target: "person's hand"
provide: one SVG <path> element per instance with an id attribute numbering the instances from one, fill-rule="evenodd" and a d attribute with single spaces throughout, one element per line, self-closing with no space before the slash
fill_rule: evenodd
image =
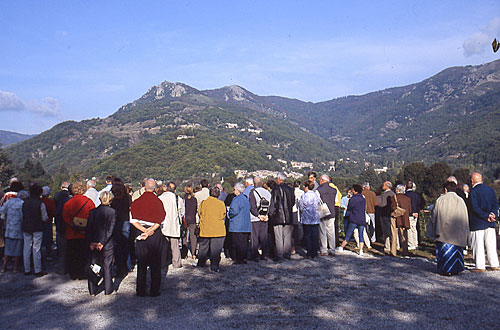
<path id="1" fill-rule="evenodd" d="M 100 252 L 102 250 L 103 246 L 103 244 L 99 243 L 98 244 L 97 242 L 96 247 Z"/>
<path id="2" fill-rule="evenodd" d="M 93 251 L 96 247 L 97 243 L 91 243 L 89 246 L 91 251 Z"/>
<path id="3" fill-rule="evenodd" d="M 261 221 L 266 222 L 268 220 L 268 216 L 263 215 L 259 215 L 258 217 L 260 220 Z"/>
<path id="4" fill-rule="evenodd" d="M 414 218 L 418 218 L 418 213 L 413 213 L 413 216 Z"/>
<path id="5" fill-rule="evenodd" d="M 496 221 L 496 217 L 495 214 L 491 213 L 490 214 L 488 220 L 490 222 L 494 222 Z"/>
<path id="6" fill-rule="evenodd" d="M 149 236 L 148 232 L 146 231 L 147 232 L 143 232 L 140 236 L 142 240 L 146 240 Z"/>

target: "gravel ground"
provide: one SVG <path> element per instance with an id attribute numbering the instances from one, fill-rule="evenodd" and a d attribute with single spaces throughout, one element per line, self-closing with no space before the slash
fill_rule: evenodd
<path id="1" fill-rule="evenodd" d="M 221 260 L 221 273 L 212 273 L 205 269 L 194 268 L 190 262 L 184 262 L 184 268 L 169 271 L 162 283 L 162 295 L 156 298 L 135 296 L 136 272 L 131 272 L 120 284 L 116 294 L 106 297 L 102 293 L 95 297 L 88 296 L 87 281 L 71 281 L 66 277 L 53 273 L 41 278 L 11 272 L 0 274 L 0 329 L 78 329 L 85 328 L 108 329 L 167 328 L 186 329 L 247 328 L 258 329 L 281 328 L 297 328 L 301 329 L 350 327 L 363 329 L 398 328 L 441 329 L 499 328 L 499 317 L 497 312 L 500 292 L 500 272 L 472 273 L 467 271 L 456 277 L 443 277 L 436 274 L 434 262 L 421 258 L 398 259 L 387 256 L 359 256 L 347 251 L 334 257 L 320 257 L 313 261 L 294 255 L 293 260 L 277 263 L 269 261 L 236 266 L 228 259 Z"/>

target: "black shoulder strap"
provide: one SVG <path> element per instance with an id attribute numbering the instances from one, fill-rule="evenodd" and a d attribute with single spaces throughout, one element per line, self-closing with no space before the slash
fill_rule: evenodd
<path id="1" fill-rule="evenodd" d="M 255 187 L 253 190 L 254 191 L 255 191 L 259 197 L 261 200 L 262 198 L 261 196 Z"/>
<path id="2" fill-rule="evenodd" d="M 76 217 L 81 211 L 83 209 L 90 199 L 88 197 L 87 200 L 81 208 L 77 211 L 73 217 Z"/>

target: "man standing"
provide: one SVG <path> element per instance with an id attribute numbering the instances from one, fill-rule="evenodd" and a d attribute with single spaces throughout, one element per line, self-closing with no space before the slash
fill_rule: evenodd
<path id="1" fill-rule="evenodd" d="M 166 215 L 161 227 L 162 234 L 164 235 L 169 245 L 172 255 L 172 264 L 174 268 L 182 268 L 181 259 L 181 255 L 179 247 L 180 234 L 180 229 L 185 210 L 183 199 L 178 197 L 175 193 L 176 185 L 174 182 L 169 182 L 167 186 L 167 191 L 159 196 L 159 198 L 162 202 Z"/>
<path id="2" fill-rule="evenodd" d="M 336 246 L 335 241 L 335 225 L 336 211 L 335 207 L 337 195 L 337 190 L 333 188 L 329 185 L 330 179 L 328 175 L 324 174 L 320 178 L 320 184 L 317 190 L 319 192 L 320 196 L 322 202 L 327 204 L 327 205 L 331 214 L 323 218 L 322 218 L 319 226 L 320 252 L 319 256 L 323 256 L 334 255 Z"/>
<path id="3" fill-rule="evenodd" d="M 286 180 L 286 175 L 280 171 L 276 180 L 277 184 L 272 190 L 269 213 L 271 224 L 274 228 L 276 256 L 274 261 L 280 261 L 283 257 L 290 259 L 291 255 L 292 241 L 292 235 L 293 229 L 292 225 L 293 221 L 293 206 L 295 202 L 294 190 L 288 186 L 284 181 Z"/>
<path id="4" fill-rule="evenodd" d="M 137 281 L 136 292 L 137 296 L 146 296 L 147 268 L 150 268 L 151 273 L 150 296 L 159 296 L 161 283 L 161 258 L 163 239 L 160 229 L 160 225 L 165 218 L 166 214 L 162 202 L 153 192 L 156 187 L 156 183 L 154 179 L 147 179 L 145 186 L 145 192 L 136 200 L 131 205 L 131 217 L 130 224 L 135 228 L 134 235 L 137 239 L 136 246 L 136 255 L 138 260 L 137 269 Z"/>
<path id="5" fill-rule="evenodd" d="M 389 253 L 391 250 L 391 237 L 397 237 L 396 227 L 392 228 L 391 223 L 391 216 L 392 210 L 391 199 L 395 194 L 391 189 L 393 184 L 389 181 L 385 181 L 382 186 L 382 191 L 381 203 L 379 206 L 381 211 L 380 218 L 382 227 L 383 237 L 385 243 L 384 252 Z M 396 232 L 392 233 L 393 229 Z"/>
<path id="6" fill-rule="evenodd" d="M 98 192 L 95 188 L 96 184 L 95 180 L 91 179 L 87 181 L 86 186 L 87 189 L 84 195 L 85 196 L 92 200 L 94 203 L 95 207 L 98 207 L 100 204 L 101 203 L 99 198 L 100 192 Z"/>
<path id="7" fill-rule="evenodd" d="M 228 195 L 227 192 L 225 192 L 223 187 L 221 183 L 217 183 L 216 186 L 218 189 L 219 187 L 220 194 L 218 198 L 220 200 L 223 202 L 225 202 L 225 198 L 226 199 Z"/>
<path id="8" fill-rule="evenodd" d="M 99 190 L 99 195 L 102 192 L 107 191 L 111 191 L 113 180 L 113 175 L 108 175 L 105 180 L 106 184 L 106 188 L 105 186 L 100 192 Z"/>
<path id="9" fill-rule="evenodd" d="M 370 190 L 370 185 L 368 181 L 363 184 L 363 189 L 362 194 L 365 198 L 366 204 L 366 212 L 370 218 L 370 222 L 368 225 L 370 241 L 374 243 L 376 239 L 375 236 L 376 227 L 375 222 L 375 207 L 378 205 L 376 195 L 373 191 Z"/>
<path id="10" fill-rule="evenodd" d="M 420 211 L 420 207 L 422 202 L 420 195 L 415 191 L 415 185 L 412 181 L 408 181 L 406 187 L 406 191 L 405 195 L 410 198 L 411 202 L 411 206 L 412 212 L 409 217 L 410 225 L 408 232 L 408 250 L 414 250 L 418 248 L 418 237 L 417 224 Z"/>
<path id="11" fill-rule="evenodd" d="M 54 200 L 56 204 L 55 218 L 56 232 L 56 239 L 57 253 L 59 257 L 59 268 L 57 272 L 62 275 L 68 274 L 68 266 L 66 258 L 66 224 L 63 219 L 63 211 L 64 205 L 71 197 L 69 193 L 69 182 L 64 181 L 61 185 L 61 191 L 57 192 L 54 197 Z"/>
<path id="12" fill-rule="evenodd" d="M 499 263 L 497 251 L 496 240 L 495 223 L 498 217 L 499 205 L 494 190 L 490 187 L 483 184 L 482 174 L 474 171 L 471 176 L 472 187 L 469 198 L 471 207 L 469 222 L 471 234 L 474 260 L 477 268 L 470 270 L 474 272 L 484 272 L 486 268 L 485 259 L 485 245 L 486 247 L 486 252 L 490 266 L 487 270 L 499 270 Z"/>
<path id="13" fill-rule="evenodd" d="M 268 223 L 269 203 L 271 199 L 271 193 L 266 189 L 262 187 L 263 183 L 263 179 L 258 176 L 254 178 L 255 189 L 250 194 L 249 203 L 250 201 L 251 223 L 252 260 L 256 262 L 260 259 L 265 260 L 270 256 L 268 236 Z M 259 255 L 258 249 L 260 244 L 262 251 L 262 255 Z"/>
<path id="14" fill-rule="evenodd" d="M 400 244 L 402 251 L 402 255 L 407 257 L 408 253 L 408 231 L 407 231 L 410 227 L 409 217 L 412 212 L 411 206 L 411 202 L 410 198 L 404 195 L 405 191 L 405 186 L 401 184 L 396 186 L 396 195 L 392 197 L 391 202 L 391 207 L 394 212 L 399 207 L 405 210 L 403 214 L 398 216 L 397 217 L 391 214 L 391 255 L 397 256 L 397 246 L 398 234 L 399 232 Z"/>
<path id="15" fill-rule="evenodd" d="M 317 176 L 316 172 L 309 172 L 308 175 L 309 182 L 310 181 L 314 183 L 314 189 L 312 190 L 316 191 L 318 189 L 319 185 L 317 182 Z"/>
<path id="16" fill-rule="evenodd" d="M 208 187 L 209 185 L 208 180 L 204 179 L 203 178 L 200 182 L 202 189 L 194 194 L 194 195 L 197 200 L 197 207 L 199 208 L 202 201 L 206 200 L 210 195 L 210 191 Z"/>
<path id="17" fill-rule="evenodd" d="M 244 194 L 249 199 L 250 193 L 254 188 L 254 179 L 250 177 L 249 177 L 245 179 L 245 183 L 244 184 L 245 188 L 243 192 L 243 196 Z"/>

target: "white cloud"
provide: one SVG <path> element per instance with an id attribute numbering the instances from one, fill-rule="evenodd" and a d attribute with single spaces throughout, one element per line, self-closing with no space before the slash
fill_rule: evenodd
<path id="1" fill-rule="evenodd" d="M 481 28 L 479 32 L 475 33 L 466 39 L 463 44 L 464 55 L 468 57 L 475 55 L 482 54 L 483 52 L 491 50 L 491 43 L 495 37 L 500 37 L 500 17 L 492 19 L 487 26 Z"/>
<path id="2" fill-rule="evenodd" d="M 17 95 L 11 92 L 4 91 L 0 91 L 0 112 L 9 111 L 14 111 L 18 112 L 25 111 L 34 113 L 39 114 L 43 116 L 50 117 L 57 117 L 60 113 L 60 103 L 57 99 L 50 97 L 46 97 L 39 101 L 24 101 L 20 99 Z"/>

